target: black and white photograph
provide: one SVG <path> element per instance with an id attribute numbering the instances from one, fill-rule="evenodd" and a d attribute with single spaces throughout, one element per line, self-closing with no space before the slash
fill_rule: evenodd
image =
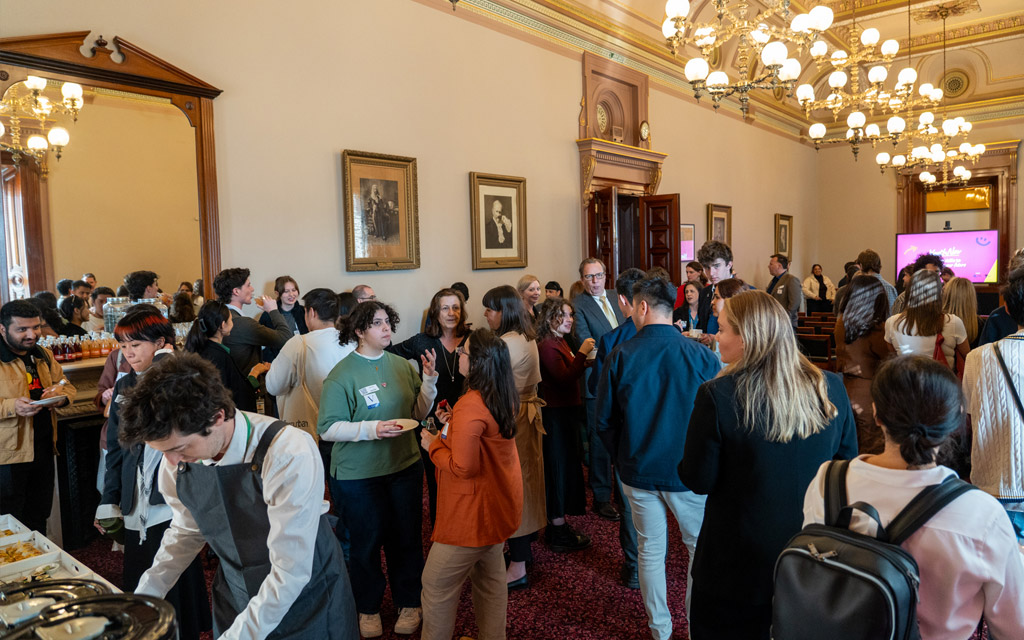
<path id="1" fill-rule="evenodd" d="M 470 192 L 473 264 L 474 269 L 525 267 L 527 258 L 526 235 L 526 178 L 472 172 L 470 176 Z"/>
<path id="2" fill-rule="evenodd" d="M 792 254 L 791 250 L 793 227 L 793 220 L 792 216 L 779 214 L 775 214 L 775 253 L 783 255 L 788 259 L 792 260 Z"/>
<path id="3" fill-rule="evenodd" d="M 412 158 L 349 150 L 342 153 L 345 217 L 346 268 L 351 271 L 410 269 L 419 267 L 418 207 L 416 159 Z"/>
<path id="4" fill-rule="evenodd" d="M 732 210 L 731 206 L 708 203 L 708 213 L 707 228 L 708 240 L 714 240 L 731 245 L 731 220 Z"/>

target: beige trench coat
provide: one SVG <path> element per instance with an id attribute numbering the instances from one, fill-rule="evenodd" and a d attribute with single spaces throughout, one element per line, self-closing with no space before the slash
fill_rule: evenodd
<path id="1" fill-rule="evenodd" d="M 511 332 L 502 336 L 509 348 L 515 382 L 520 395 L 520 401 L 515 438 L 520 461 L 523 480 L 523 512 L 520 526 L 511 537 L 518 537 L 534 533 L 547 525 L 542 438 L 545 432 L 542 424 L 541 408 L 545 403 L 536 396 L 537 383 L 541 380 L 538 348 L 536 341 L 528 341 L 520 334 Z"/>

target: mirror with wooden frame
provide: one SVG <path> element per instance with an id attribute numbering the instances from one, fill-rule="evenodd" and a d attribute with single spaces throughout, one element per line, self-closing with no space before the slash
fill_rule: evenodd
<path id="1" fill-rule="evenodd" d="M 116 36 L 110 44 L 100 36 L 93 41 L 89 31 L 0 39 L 0 94 L 9 103 L 13 96 L 32 94 L 24 82 L 31 76 L 47 82 L 36 94 L 60 104 L 64 82 L 82 85 L 78 114 L 55 114 L 50 119 L 67 130 L 71 141 L 57 154 L 53 147 L 38 160 L 11 150 L 11 108 L 0 109 L 0 122 L 7 130 L 0 143 L 7 143 L 0 156 L 0 208 L 3 212 L 0 294 L 4 301 L 54 289 L 57 279 L 78 279 L 86 272 L 95 273 L 99 285 L 116 289 L 127 272 L 144 269 L 158 273 L 164 292 L 175 293 L 179 282 L 203 278 L 207 298 L 220 264 L 212 101 L 221 91 Z M 21 144 L 50 126 L 30 117 L 19 119 Z"/>

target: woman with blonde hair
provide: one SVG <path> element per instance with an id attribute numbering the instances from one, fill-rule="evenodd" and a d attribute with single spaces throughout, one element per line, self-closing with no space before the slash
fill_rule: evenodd
<path id="1" fill-rule="evenodd" d="M 717 378 L 700 386 L 688 429 L 679 478 L 695 493 L 709 495 L 693 563 L 693 590 L 689 632 L 694 640 L 723 637 L 770 638 L 773 563 L 791 536 L 801 530 L 804 491 L 821 464 L 830 459 L 849 459 L 858 453 L 852 410 L 840 377 L 821 370 L 798 351 L 787 311 L 764 291 L 744 291 L 726 300 L 719 314 L 718 347 L 726 367 Z M 741 608 L 747 615 L 734 615 Z"/>
<path id="2" fill-rule="evenodd" d="M 966 331 L 968 344 L 972 348 L 976 348 L 980 329 L 977 311 L 977 296 L 974 286 L 967 278 L 953 277 L 945 283 L 942 293 L 942 311 L 957 317 L 961 320 Z"/>
<path id="3" fill-rule="evenodd" d="M 531 320 L 535 321 L 537 308 L 543 293 L 540 281 L 536 276 L 529 274 L 525 274 L 519 280 L 517 284 L 517 291 L 521 298 L 524 309 Z"/>

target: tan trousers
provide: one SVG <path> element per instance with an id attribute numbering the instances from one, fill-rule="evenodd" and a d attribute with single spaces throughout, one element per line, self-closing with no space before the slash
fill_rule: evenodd
<path id="1" fill-rule="evenodd" d="M 423 622 L 421 640 L 451 640 L 454 632 L 457 609 L 462 587 L 467 577 L 471 580 L 474 609 L 480 640 L 506 640 L 507 597 L 506 572 L 502 551 L 503 543 L 484 547 L 460 547 L 434 542 L 429 552 L 422 575 L 422 601 Z"/>

